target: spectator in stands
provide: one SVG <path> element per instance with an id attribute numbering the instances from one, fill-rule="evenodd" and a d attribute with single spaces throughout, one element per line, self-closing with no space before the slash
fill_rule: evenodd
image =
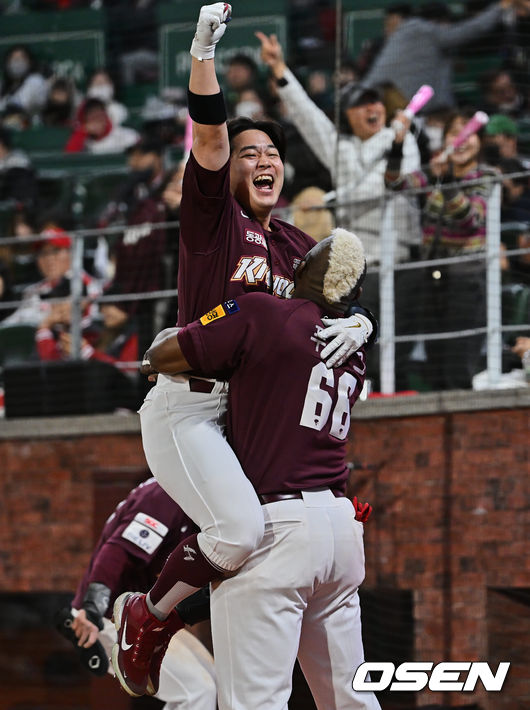
<path id="1" fill-rule="evenodd" d="M 479 134 L 473 134 L 447 158 L 439 156 L 433 158 L 427 170 L 407 173 L 402 168 L 402 150 L 404 131 L 399 131 L 392 145 L 385 177 L 387 186 L 396 191 L 417 187 L 430 188 L 420 199 L 422 208 L 423 258 L 431 259 L 483 252 L 485 247 L 487 200 L 496 171 L 480 164 L 481 138 Z M 402 281 L 400 292 L 396 297 L 401 316 L 410 318 L 409 324 L 403 324 L 406 334 L 463 330 L 484 327 L 486 322 L 485 265 L 483 259 L 414 271 Z M 408 355 L 413 359 L 427 359 L 429 385 L 435 389 L 469 388 L 473 374 L 479 372 L 483 335 L 462 338 L 427 342 L 416 346 Z M 444 127 L 444 147 L 450 146 L 471 116 L 463 112 L 451 114 Z M 411 368 L 411 362 L 402 357 L 395 360 L 405 369 L 399 375 L 406 375 Z M 402 113 L 399 118 L 407 127 L 409 121 Z M 478 180 L 479 184 L 466 184 Z"/>
<path id="2" fill-rule="evenodd" d="M 49 219 L 44 225 L 44 229 L 39 233 L 46 238 L 35 244 L 38 269 L 42 277 L 40 281 L 25 288 L 22 293 L 22 303 L 14 313 L 3 321 L 3 325 L 9 325 L 23 323 L 38 326 L 50 311 L 50 304 L 45 300 L 53 290 L 60 285 L 71 290 L 71 253 L 72 239 L 63 228 L 59 226 L 58 219 Z M 97 296 L 101 290 L 98 282 L 85 272 L 81 273 L 83 285 L 90 297 Z M 87 325 L 94 318 L 96 309 L 90 305 L 84 315 L 84 324 Z"/>
<path id="3" fill-rule="evenodd" d="M 325 198 L 325 193 L 322 189 L 315 187 L 307 187 L 297 194 L 291 202 L 292 218 L 293 224 L 318 242 L 327 237 L 331 233 L 335 226 L 333 216 L 330 210 L 326 207 Z"/>
<path id="4" fill-rule="evenodd" d="M 175 145 L 182 141 L 185 123 L 179 120 L 180 114 L 179 108 L 173 102 L 164 100 L 156 96 L 149 96 L 141 110 L 142 125 L 141 130 L 142 136 L 149 138 L 150 140 L 157 141 L 167 146 Z M 187 118 L 187 103 L 184 109 L 185 115 Z"/>
<path id="5" fill-rule="evenodd" d="M 489 163 L 496 165 L 503 159 L 518 159 L 518 127 L 516 122 L 508 116 L 501 114 L 493 114 L 490 118 L 488 123 L 485 128 L 484 142 L 485 148 Z"/>
<path id="6" fill-rule="evenodd" d="M 169 171 L 160 189 L 161 198 L 165 206 L 167 222 L 174 223 L 174 226 L 168 227 L 166 231 L 166 252 L 163 258 L 164 268 L 164 289 L 177 289 L 178 260 L 179 254 L 180 214 L 180 205 L 182 197 L 182 184 L 186 160 L 182 160 L 177 166 Z M 174 327 L 178 306 L 177 296 L 162 300 L 159 304 L 159 315 L 164 327 Z"/>
<path id="7" fill-rule="evenodd" d="M 72 128 L 76 109 L 79 102 L 79 96 L 74 83 L 69 79 L 60 77 L 53 80 L 49 87 L 46 102 L 41 113 L 41 120 L 43 125 L 57 127 Z"/>
<path id="8" fill-rule="evenodd" d="M 128 86 L 144 82 L 155 82 L 158 77 L 158 27 L 156 13 L 157 0 L 103 0 L 108 19 L 108 46 L 111 64 L 109 67 L 114 74 L 119 75 L 121 84 Z"/>
<path id="9" fill-rule="evenodd" d="M 399 3 L 387 6 L 384 10 L 385 14 L 383 28 L 383 35 L 375 38 L 363 41 L 361 51 L 356 60 L 356 64 L 359 74 L 359 78 L 365 76 L 370 69 L 389 37 L 396 31 L 403 21 L 409 18 L 412 14 L 412 7 L 406 3 Z"/>
<path id="10" fill-rule="evenodd" d="M 65 152 L 87 152 L 96 154 L 119 153 L 123 152 L 135 144 L 139 138 L 138 132 L 131 128 L 113 124 L 106 110 L 106 105 L 99 99 L 91 98 L 86 100 L 80 112 L 78 124 L 69 139 L 65 147 Z"/>
<path id="11" fill-rule="evenodd" d="M 38 115 L 45 103 L 47 92 L 47 81 L 37 70 L 33 55 L 29 48 L 23 45 L 14 45 L 7 50 L 3 62 L 3 73 L 0 88 L 0 111 L 4 111 L 10 105 L 21 108 L 31 117 Z"/>
<path id="12" fill-rule="evenodd" d="M 90 75 L 87 85 L 86 96 L 87 99 L 98 99 L 104 103 L 106 108 L 107 113 L 113 125 L 118 126 L 125 122 L 128 116 L 128 111 L 124 104 L 115 100 L 115 84 L 109 73 L 104 69 L 98 69 Z"/>
<path id="13" fill-rule="evenodd" d="M 505 69 L 496 69 L 485 73 L 481 79 L 481 84 L 484 101 L 482 108 L 487 114 L 504 114 L 516 118 L 522 117 L 527 108 L 528 104 L 525 96 L 517 86 L 514 81 L 511 72 Z"/>
<path id="14" fill-rule="evenodd" d="M 97 360 L 116 365 L 123 364 L 119 369 L 136 377 L 138 356 L 138 335 L 135 319 L 128 313 L 128 303 L 117 302 L 101 303 L 100 310 L 103 322 L 102 327 L 96 328 L 93 323 L 90 328 L 84 330 L 81 342 L 81 360 Z M 50 311 L 36 332 L 36 343 L 39 356 L 41 360 L 62 360 L 69 359 L 72 353 L 71 322 L 71 300 L 67 299 L 51 306 Z M 65 295 L 63 287 L 58 287 L 49 294 L 50 298 L 59 298 Z M 110 296 L 120 295 L 118 290 L 109 288 L 103 295 Z"/>
<path id="15" fill-rule="evenodd" d="M 12 137 L 10 132 L 0 126 L 0 201 L 14 201 L 21 207 L 30 208 L 34 207 L 37 201 L 38 190 L 35 174 L 28 157 L 23 151 L 12 149 Z"/>
<path id="16" fill-rule="evenodd" d="M 514 158 L 504 158 L 499 161 L 499 167 L 503 173 L 507 176 L 503 181 L 503 193 L 501 217 L 502 222 L 525 222 L 530 224 L 530 179 L 528 175 L 520 175 L 516 178 L 509 175 L 525 172 L 525 167 L 521 162 Z"/>
<path id="17" fill-rule="evenodd" d="M 258 67 L 255 62 L 249 55 L 242 53 L 238 53 L 231 57 L 227 64 L 224 76 L 224 95 L 228 113 L 230 117 L 236 116 L 235 109 L 236 105 L 241 101 L 240 94 L 244 91 L 250 89 L 257 91 L 259 83 Z"/>
<path id="18" fill-rule="evenodd" d="M 21 106 L 10 104 L 0 113 L 0 125 L 8 130 L 23 131 L 30 128 L 32 120 L 29 114 Z"/>
<path id="19" fill-rule="evenodd" d="M 490 30 L 502 20 L 504 11 L 523 1 L 521 0 L 500 0 L 472 18 L 450 24 L 445 21 L 423 19 L 419 17 L 404 18 L 388 39 L 363 80 L 368 86 L 376 86 L 387 81 L 394 84 L 408 101 L 422 84 L 430 84 L 434 90 L 434 95 L 427 108 L 430 112 L 455 106 L 455 100 L 452 89 L 452 61 L 451 52 L 472 39 Z"/>
<path id="20" fill-rule="evenodd" d="M 384 177 L 386 166 L 386 154 L 392 142 L 393 130 L 385 127 L 386 118 L 385 109 L 378 91 L 356 84 L 345 87 L 342 96 L 342 105 L 347 131 L 339 136 L 338 175 L 336 171 L 336 131 L 333 123 L 312 101 L 284 62 L 281 46 L 274 35 L 268 37 L 259 31 L 256 35 L 262 44 L 262 59 L 270 68 L 276 80 L 279 95 L 289 117 L 300 132 L 305 141 L 329 170 L 336 187 L 337 223 L 356 232 L 363 242 L 368 265 L 373 266 L 379 262 L 379 234 L 382 214 L 380 202 L 385 190 Z M 419 150 L 412 134 L 407 132 L 404 144 L 404 161 L 410 171 L 420 167 Z M 399 243 L 407 243 L 411 230 L 406 211 L 400 207 L 400 213 L 395 216 L 395 223 L 401 234 L 398 238 Z M 368 278 L 362 298 L 367 298 Z M 367 301 L 367 307 L 374 308 L 375 304 Z M 408 254 L 403 249 L 402 258 Z"/>
<path id="21" fill-rule="evenodd" d="M 166 230 L 156 226 L 166 221 L 166 209 L 161 196 L 161 188 L 165 175 L 163 161 L 163 147 L 160 143 L 144 138 L 130 150 L 128 164 L 132 174 L 101 216 L 100 225 L 105 226 L 116 223 L 125 223 L 124 231 L 111 248 L 115 269 L 113 282 L 124 294 L 145 293 L 162 289 L 165 283 L 163 258 L 166 251 Z M 141 347 L 147 347 L 152 336 L 155 300 L 143 299 L 131 302 L 129 311 L 137 316 L 140 332 Z"/>

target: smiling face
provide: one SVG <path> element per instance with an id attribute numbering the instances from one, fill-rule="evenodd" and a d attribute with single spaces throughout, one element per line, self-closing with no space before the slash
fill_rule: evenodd
<path id="1" fill-rule="evenodd" d="M 271 211 L 275 206 L 279 198 L 284 179 L 284 166 L 278 151 L 267 134 L 261 131 L 252 129 L 241 132 L 232 141 L 230 176 L 231 192 L 243 208 L 251 212 L 258 220 L 264 228 L 268 229 Z"/>
<path id="2" fill-rule="evenodd" d="M 472 134 L 450 157 L 455 175 L 461 174 L 462 172 L 466 172 L 477 164 L 481 145 L 480 139 L 477 134 Z M 463 117 L 458 116 L 452 122 L 448 129 L 444 139 L 444 148 L 452 143 L 466 124 L 467 120 Z"/>
<path id="3" fill-rule="evenodd" d="M 380 100 L 373 102 L 347 108 L 345 112 L 352 133 L 362 140 L 367 140 L 377 133 L 384 127 L 386 119 L 386 113 L 384 105 Z"/>

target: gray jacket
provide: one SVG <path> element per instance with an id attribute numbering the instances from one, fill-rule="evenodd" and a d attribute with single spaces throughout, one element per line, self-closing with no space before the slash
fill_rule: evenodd
<path id="1" fill-rule="evenodd" d="M 414 18 L 404 21 L 386 42 L 367 75 L 362 82 L 372 87 L 385 82 L 392 82 L 408 101 L 422 84 L 429 84 L 434 90 L 434 95 L 428 105 L 428 110 L 436 110 L 441 108 L 454 106 L 455 102 L 451 86 L 452 82 L 452 66 L 451 51 L 469 41 L 490 30 L 501 20 L 503 12 L 499 4 L 494 4 L 472 18 L 449 25 Z"/>

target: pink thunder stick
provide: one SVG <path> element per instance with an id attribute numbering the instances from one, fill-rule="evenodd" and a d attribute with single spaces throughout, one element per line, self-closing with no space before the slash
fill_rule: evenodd
<path id="1" fill-rule="evenodd" d="M 412 119 L 432 97 L 434 93 L 433 88 L 429 85 L 422 85 L 414 95 L 406 107 L 403 112 L 408 119 Z M 392 127 L 396 132 L 402 128 L 402 123 L 397 119 L 392 122 Z"/>

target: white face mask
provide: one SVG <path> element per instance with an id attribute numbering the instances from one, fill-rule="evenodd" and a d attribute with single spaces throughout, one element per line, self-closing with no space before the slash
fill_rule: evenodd
<path id="1" fill-rule="evenodd" d="M 112 84 L 101 84 L 99 85 L 95 85 L 88 89 L 87 94 L 87 98 L 95 98 L 107 103 L 111 101 L 114 95 L 114 90 Z"/>
<path id="2" fill-rule="evenodd" d="M 20 79 L 26 74 L 29 69 L 29 64 L 26 60 L 21 58 L 19 59 L 14 58 L 9 61 L 6 68 L 8 73 L 12 78 L 16 79 Z"/>

